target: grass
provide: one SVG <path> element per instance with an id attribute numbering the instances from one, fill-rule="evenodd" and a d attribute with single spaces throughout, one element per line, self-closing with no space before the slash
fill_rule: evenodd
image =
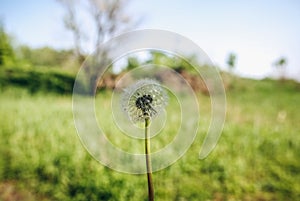
<path id="1" fill-rule="evenodd" d="M 173 165 L 163 170 L 153 174 L 154 186 L 157 200 L 196 201 L 212 200 L 216 201 L 227 200 L 259 200 L 263 201 L 274 200 L 300 200 L 300 107 L 300 90 L 299 85 L 288 81 L 282 83 L 270 80 L 257 81 L 244 79 L 238 79 L 227 93 L 227 117 L 225 126 L 217 147 L 206 160 L 198 160 L 198 155 L 204 135 L 209 123 L 209 97 L 198 95 L 201 105 L 201 111 L 203 115 L 197 138 L 185 155 Z M 147 200 L 147 181 L 145 175 L 129 175 L 113 171 L 96 162 L 85 150 L 78 139 L 73 122 L 71 96 L 51 93 L 38 93 L 32 94 L 24 89 L 9 87 L 0 89 L 0 200 L 11 200 L 18 195 L 19 200 L 63 200 L 67 201 L 92 200 Z M 113 134 L 108 137 L 116 145 L 132 151 L 142 149 L 142 142 L 134 148 L 125 147 L 133 142 L 124 142 L 125 138 L 120 137 L 115 128 L 107 124 L 107 129 Z M 175 136 L 171 129 L 158 139 L 154 149 L 158 150 L 161 146 L 160 141 L 167 142 Z M 104 98 L 101 103 L 105 109 L 111 103 L 108 99 Z M 102 92 L 101 97 L 109 97 L 111 92 Z M 107 110 L 103 110 L 104 114 L 109 115 Z"/>

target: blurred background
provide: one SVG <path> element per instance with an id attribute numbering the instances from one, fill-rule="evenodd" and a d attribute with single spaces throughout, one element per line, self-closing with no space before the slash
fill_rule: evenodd
<path id="1" fill-rule="evenodd" d="M 200 102 L 203 116 L 195 142 L 182 159 L 172 166 L 154 174 L 154 178 L 157 200 L 300 200 L 300 124 L 300 109 L 298 105 L 300 101 L 300 62 L 299 58 L 300 46 L 300 1 L 294 0 L 216 1 L 188 1 L 89 0 L 55 0 L 33 1 L 1 0 L 0 7 L 0 200 L 146 200 L 146 178 L 142 175 L 128 175 L 112 171 L 95 161 L 85 150 L 78 139 L 73 121 L 72 110 L 72 93 L 75 77 L 82 63 L 99 45 L 113 37 L 129 31 L 141 29 L 160 29 L 172 31 L 190 39 L 206 52 L 222 76 L 227 96 L 227 117 L 223 132 L 217 147 L 206 160 L 198 160 L 198 153 L 210 120 L 210 98 L 204 83 L 195 73 L 188 62 L 163 52 L 153 51 L 143 54 L 135 53 L 125 56 L 106 73 L 102 81 L 97 84 L 98 95 L 110 97 L 116 82 L 123 74 L 143 64 L 160 64 L 168 66 L 183 76 L 191 85 L 195 91 Z M 112 135 L 110 140 L 118 146 L 127 146 Z M 108 99 L 101 102 L 104 108 L 111 103 Z M 186 55 L 192 60 L 194 55 Z"/>

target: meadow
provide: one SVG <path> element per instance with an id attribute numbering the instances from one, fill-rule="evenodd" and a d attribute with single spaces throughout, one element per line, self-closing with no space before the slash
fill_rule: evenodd
<path id="1" fill-rule="evenodd" d="M 157 200 L 190 201 L 220 201 L 225 200 L 236 201 L 240 200 L 249 201 L 253 200 L 268 201 L 284 200 L 289 201 L 300 200 L 300 104 L 300 85 L 291 81 L 286 81 L 237 79 L 226 93 L 227 97 L 227 112 L 225 125 L 217 146 L 205 160 L 198 160 L 198 155 L 206 130 L 209 125 L 209 118 L 210 98 L 204 95 L 198 94 L 198 98 L 201 103 L 202 118 L 196 139 L 186 154 L 173 165 L 153 174 L 155 192 Z M 84 148 L 77 135 L 72 116 L 72 96 L 43 92 L 32 92 L 23 88 L 9 86 L 0 89 L 0 200 L 7 201 L 18 200 L 27 201 L 31 200 L 98 201 L 102 200 L 109 201 L 147 200 L 147 181 L 145 175 L 133 175 L 116 172 L 102 165 L 92 158 Z M 119 139 L 112 136 L 111 140 L 119 146 L 123 146 Z M 103 91 L 98 96 L 109 97 L 111 92 Z M 110 100 L 104 98 L 103 106 L 110 104 Z M 173 137 L 172 129 L 163 135 Z"/>

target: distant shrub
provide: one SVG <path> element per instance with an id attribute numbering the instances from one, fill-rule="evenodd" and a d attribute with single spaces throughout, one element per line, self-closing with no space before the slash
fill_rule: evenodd
<path id="1" fill-rule="evenodd" d="M 39 91 L 43 91 L 59 93 L 72 93 L 74 81 L 75 81 L 75 76 L 63 72 L 55 71 L 49 71 L 32 69 L 28 70 L 29 69 L 15 68 L 4 68 L 0 70 L 0 86 L 5 87 L 9 85 L 24 87 L 28 89 L 32 93 Z"/>

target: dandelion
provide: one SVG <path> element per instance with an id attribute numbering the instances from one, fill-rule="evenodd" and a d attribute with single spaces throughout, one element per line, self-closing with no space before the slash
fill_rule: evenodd
<path id="1" fill-rule="evenodd" d="M 159 115 L 163 109 L 167 105 L 168 99 L 165 91 L 158 82 L 150 79 L 143 79 L 138 81 L 134 84 L 128 87 L 124 92 L 122 98 L 122 108 L 127 114 L 130 120 L 134 123 L 140 122 L 144 122 L 147 117 L 152 119 Z"/>
<path id="2" fill-rule="evenodd" d="M 134 123 L 141 122 L 145 122 L 145 143 L 146 165 L 147 171 L 148 191 L 148 195 L 149 201 L 154 201 L 154 189 L 152 179 L 152 171 L 150 153 L 150 146 L 149 129 L 150 121 L 160 114 L 166 105 L 168 101 L 168 97 L 165 91 L 161 85 L 157 82 L 153 80 L 149 79 L 143 79 L 138 81 L 134 84 L 125 89 L 122 95 L 122 108 L 127 114 L 130 120 Z"/>

